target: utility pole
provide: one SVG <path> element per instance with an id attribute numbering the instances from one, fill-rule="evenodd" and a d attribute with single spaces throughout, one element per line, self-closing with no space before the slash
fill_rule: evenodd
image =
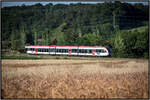
<path id="1" fill-rule="evenodd" d="M 113 26 L 115 30 L 116 26 L 116 18 L 115 20 L 116 14 L 115 16 L 115 11 L 113 11 Z"/>
<path id="2" fill-rule="evenodd" d="M 99 33 L 98 24 L 96 27 L 96 35 L 98 36 L 100 32 Z"/>
<path id="3" fill-rule="evenodd" d="M 36 28 L 33 29 L 34 35 L 34 45 L 37 45 L 37 32 Z"/>

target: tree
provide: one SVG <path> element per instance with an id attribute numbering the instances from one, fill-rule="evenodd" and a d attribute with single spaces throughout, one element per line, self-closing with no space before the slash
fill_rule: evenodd
<path id="1" fill-rule="evenodd" d="M 102 34 L 100 34 L 103 38 L 108 39 L 114 35 L 114 29 L 112 24 L 108 23 L 102 25 L 100 30 L 102 31 L 100 33 Z"/>
<path id="2" fill-rule="evenodd" d="M 142 57 L 146 56 L 146 53 L 148 55 L 149 50 L 148 52 L 149 48 L 149 44 L 148 46 L 149 40 L 148 38 L 149 36 L 148 28 L 147 28 L 142 32 L 138 32 L 137 36 L 137 40 L 135 44 L 136 54 L 138 57 Z"/>
<path id="3" fill-rule="evenodd" d="M 117 32 L 117 33 L 114 40 L 114 49 L 117 57 L 125 57 L 126 52 L 125 49 L 126 48 L 123 37 L 122 38 L 122 33 L 121 32 Z"/>
<path id="4" fill-rule="evenodd" d="M 23 24 L 21 30 L 20 40 L 21 44 L 21 48 L 24 48 L 26 41 L 26 37 L 25 24 Z"/>
<path id="5" fill-rule="evenodd" d="M 46 45 L 48 45 L 50 40 L 49 34 L 49 30 L 47 30 L 46 33 Z"/>
<path id="6" fill-rule="evenodd" d="M 38 36 L 37 35 L 37 31 L 35 27 L 34 27 L 32 31 L 33 31 L 34 35 L 34 45 L 37 45 L 37 40 Z"/>
<path id="7" fill-rule="evenodd" d="M 63 31 L 63 30 L 66 25 L 66 23 L 62 23 L 62 24 L 52 31 L 52 37 L 55 37 L 57 41 L 57 45 L 65 45 L 65 35 Z"/>
<path id="8" fill-rule="evenodd" d="M 79 41 L 81 41 L 80 45 L 89 46 L 100 46 L 104 44 L 104 40 L 99 36 L 95 34 L 85 34 L 82 38 L 81 36 L 81 40 Z"/>
<path id="9" fill-rule="evenodd" d="M 11 45 L 11 49 L 15 49 L 15 33 L 14 30 L 11 34 L 10 39 Z"/>

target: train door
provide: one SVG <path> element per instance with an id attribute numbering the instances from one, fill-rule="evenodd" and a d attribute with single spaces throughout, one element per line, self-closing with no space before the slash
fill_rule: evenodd
<path id="1" fill-rule="evenodd" d="M 69 49 L 69 55 L 71 55 L 71 49 Z"/>
<path id="2" fill-rule="evenodd" d="M 95 56 L 95 49 L 93 49 L 92 56 Z"/>
<path id="3" fill-rule="evenodd" d="M 35 48 L 30 48 L 31 54 L 34 54 Z"/>
<path id="4" fill-rule="evenodd" d="M 97 56 L 101 56 L 101 49 L 96 49 L 95 52 L 96 57 Z"/>
<path id="5" fill-rule="evenodd" d="M 35 48 L 35 54 L 37 54 L 37 48 Z"/>

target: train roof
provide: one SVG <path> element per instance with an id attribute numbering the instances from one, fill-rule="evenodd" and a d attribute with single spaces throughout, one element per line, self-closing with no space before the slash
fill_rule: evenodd
<path id="1" fill-rule="evenodd" d="M 51 45 L 49 46 L 25 46 L 25 48 L 56 48 L 54 47 L 59 48 L 107 48 L 103 46 L 61 46 Z"/>

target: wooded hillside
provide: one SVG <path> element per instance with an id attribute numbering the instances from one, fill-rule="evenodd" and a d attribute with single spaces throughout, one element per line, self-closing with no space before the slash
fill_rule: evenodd
<path id="1" fill-rule="evenodd" d="M 120 57 L 148 57 L 148 22 L 149 14 L 148 5 L 137 4 L 131 5 L 133 4 L 123 3 L 117 1 L 117 2 L 113 3 L 109 2 L 105 3 L 93 4 L 72 4 L 68 5 L 62 4 L 52 5 L 51 3 L 44 6 L 42 4 L 38 4 L 30 6 L 25 6 L 25 5 L 13 7 L 8 7 L 2 8 L 2 49 L 7 49 L 18 50 L 23 49 L 25 45 L 52 45 L 50 44 L 59 45 L 73 45 L 96 46 L 108 46 L 112 47 L 112 52 L 113 56 Z"/>

